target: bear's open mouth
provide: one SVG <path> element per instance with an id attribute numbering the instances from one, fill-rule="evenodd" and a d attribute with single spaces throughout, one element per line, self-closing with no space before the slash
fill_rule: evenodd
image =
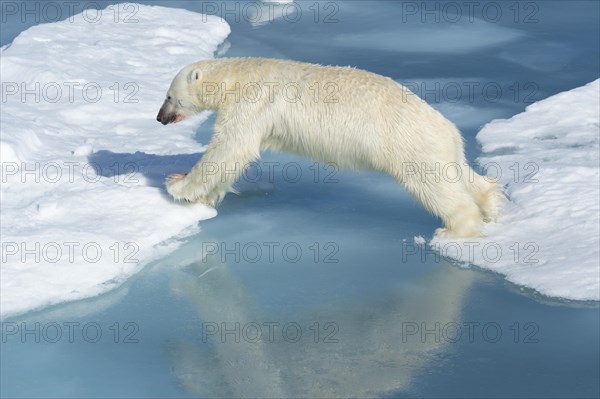
<path id="1" fill-rule="evenodd" d="M 172 123 L 176 123 L 181 121 L 185 119 L 185 116 L 184 116 L 180 114 L 171 114 L 167 116 L 164 113 L 162 109 L 161 109 L 158 114 L 156 119 L 164 125 L 166 125 Z"/>

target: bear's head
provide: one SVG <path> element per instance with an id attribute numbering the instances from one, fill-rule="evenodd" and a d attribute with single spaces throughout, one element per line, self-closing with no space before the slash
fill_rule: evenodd
<path id="1" fill-rule="evenodd" d="M 184 68 L 175 76 L 167 93 L 166 98 L 160 109 L 156 119 L 164 125 L 171 123 L 176 123 L 205 109 L 198 101 L 197 88 L 202 75 L 201 71 L 195 63 Z"/>

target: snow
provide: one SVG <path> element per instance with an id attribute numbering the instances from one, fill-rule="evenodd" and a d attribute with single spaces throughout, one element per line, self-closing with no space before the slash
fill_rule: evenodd
<path id="1" fill-rule="evenodd" d="M 27 30 L 1 49 L 2 97 L 0 154 L 2 161 L 1 209 L 2 261 L 0 272 L 1 295 L 0 310 L 3 317 L 62 302 L 98 295 L 117 286 L 150 262 L 176 249 L 179 241 L 173 238 L 192 234 L 198 230 L 198 221 L 216 216 L 216 210 L 199 205 L 175 204 L 164 192 L 163 177 L 174 172 L 185 172 L 199 157 L 204 148 L 193 138 L 196 128 L 208 115 L 202 115 L 176 125 L 162 126 L 155 118 L 172 78 L 181 67 L 192 62 L 211 57 L 230 32 L 229 25 L 220 18 L 183 10 L 134 4 L 118 4 L 91 14 L 90 10 L 60 22 L 38 25 Z"/>
<path id="2" fill-rule="evenodd" d="M 547 296 L 578 300 L 600 300 L 600 178 L 599 174 L 600 106 L 600 79 L 581 87 L 556 95 L 528 106 L 526 111 L 507 120 L 493 120 L 476 135 L 484 153 L 478 160 L 481 165 L 487 168 L 489 176 L 497 177 L 506 187 L 510 199 L 497 223 L 486 226 L 486 239 L 455 242 L 434 239 L 430 244 L 445 254 L 462 262 L 468 262 L 505 275 L 508 280 L 516 284 L 531 288 Z"/>
<path id="3" fill-rule="evenodd" d="M 423 237 L 419 235 L 414 237 L 414 243 L 421 246 L 426 244 L 426 239 Z"/>

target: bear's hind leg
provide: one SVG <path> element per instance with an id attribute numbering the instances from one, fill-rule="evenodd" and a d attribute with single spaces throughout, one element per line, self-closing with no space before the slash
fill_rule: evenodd
<path id="1" fill-rule="evenodd" d="M 433 177 L 428 176 L 422 177 L 414 175 L 407 178 L 396 178 L 428 211 L 442 219 L 444 227 L 437 229 L 435 235 L 442 238 L 469 238 L 482 236 L 481 229 L 483 225 L 483 218 L 479 207 L 462 181 L 453 182 L 445 181 L 443 177 L 438 181 Z"/>
<path id="2" fill-rule="evenodd" d="M 477 204 L 480 208 L 485 222 L 492 222 L 496 221 L 506 197 L 502 191 L 500 184 L 497 182 L 489 181 L 484 177 L 471 170 L 469 174 L 469 181 L 465 183 L 469 189 Z"/>

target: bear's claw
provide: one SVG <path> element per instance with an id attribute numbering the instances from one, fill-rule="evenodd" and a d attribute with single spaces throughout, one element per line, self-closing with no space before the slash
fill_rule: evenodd
<path id="1" fill-rule="evenodd" d="M 187 182 L 184 178 L 188 175 L 186 174 L 180 173 L 178 174 L 172 174 L 167 177 L 165 183 L 168 193 L 175 199 L 180 201 L 193 202 L 193 198 L 189 195 L 189 190 L 187 190 Z"/>
<path id="2" fill-rule="evenodd" d="M 172 174 L 167 177 L 167 183 L 172 183 L 180 180 L 184 178 L 184 177 L 188 175 L 185 173 L 180 173 L 176 174 Z"/>

